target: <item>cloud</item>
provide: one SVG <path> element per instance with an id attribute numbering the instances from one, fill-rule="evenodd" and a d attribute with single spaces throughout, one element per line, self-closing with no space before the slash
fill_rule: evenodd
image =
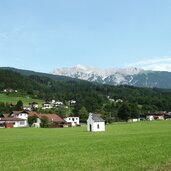
<path id="1" fill-rule="evenodd" d="M 132 67 L 136 67 L 141 68 L 146 70 L 161 71 L 167 71 L 171 72 L 171 57 L 165 56 L 167 57 L 159 57 L 145 60 L 139 61 L 135 63 L 127 65 L 127 66 Z"/>

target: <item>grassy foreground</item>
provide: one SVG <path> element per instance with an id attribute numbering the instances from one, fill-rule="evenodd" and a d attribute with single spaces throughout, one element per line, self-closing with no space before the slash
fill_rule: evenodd
<path id="1" fill-rule="evenodd" d="M 160 170 L 171 165 L 167 164 L 171 161 L 171 121 L 155 121 L 153 122 L 146 122 L 127 124 L 108 125 L 106 128 L 106 132 L 94 133 L 86 132 L 86 127 L 70 128 L 44 129 L 33 128 L 11 129 L 0 129 L 0 164 L 1 162 L 0 171 L 57 171 L 61 170 L 62 171 L 82 170 L 87 171 L 108 171 L 112 170 L 117 171 L 123 171 Z"/>

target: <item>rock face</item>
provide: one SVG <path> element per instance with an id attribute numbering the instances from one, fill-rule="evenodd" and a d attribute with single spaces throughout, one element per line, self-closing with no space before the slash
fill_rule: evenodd
<path id="1" fill-rule="evenodd" d="M 89 81 L 94 82 L 103 83 L 101 84 L 120 85 L 124 85 L 122 84 L 142 87 L 148 87 L 167 88 L 171 88 L 171 74 L 170 72 L 158 71 L 151 71 L 139 69 L 134 67 L 119 69 L 114 68 L 108 69 L 103 69 L 91 67 L 87 67 L 80 65 L 76 65 L 76 66 L 69 68 L 60 68 L 54 69 L 52 73 L 55 75 L 67 76 L 70 77 Z"/>

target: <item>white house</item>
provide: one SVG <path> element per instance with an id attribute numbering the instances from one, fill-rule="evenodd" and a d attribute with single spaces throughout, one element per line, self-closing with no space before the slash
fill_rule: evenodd
<path id="1" fill-rule="evenodd" d="M 72 106 L 72 104 L 76 104 L 76 100 L 70 100 L 69 102 Z"/>
<path id="2" fill-rule="evenodd" d="M 60 107 L 64 105 L 63 102 L 59 101 L 56 101 L 54 105 L 56 107 Z"/>
<path id="3" fill-rule="evenodd" d="M 66 121 L 66 122 L 71 124 L 71 126 L 75 126 L 79 125 L 79 117 L 67 117 L 63 119 Z"/>
<path id="4" fill-rule="evenodd" d="M 122 99 L 118 99 L 114 102 L 118 103 L 122 103 L 124 101 Z"/>
<path id="5" fill-rule="evenodd" d="M 36 115 L 37 117 L 37 113 L 33 111 L 34 112 L 28 111 L 12 111 L 11 115 L 9 116 L 12 118 L 14 118 L 23 119 L 24 123 L 25 128 L 26 127 L 29 126 L 28 121 L 28 117 L 31 116 Z"/>
<path id="6" fill-rule="evenodd" d="M 131 118 L 133 119 L 129 119 L 128 122 L 140 122 L 140 118 Z"/>
<path id="7" fill-rule="evenodd" d="M 51 101 L 51 103 L 55 104 L 53 103 L 57 102 L 53 99 Z"/>
<path id="8" fill-rule="evenodd" d="M 13 92 L 17 93 L 19 91 L 12 89 L 4 89 L 3 92 L 8 92 L 13 93 Z"/>
<path id="9" fill-rule="evenodd" d="M 53 108 L 51 104 L 49 103 L 43 103 L 42 105 L 42 109 L 49 109 Z"/>
<path id="10" fill-rule="evenodd" d="M 105 122 L 100 116 L 102 115 L 98 114 L 95 114 L 91 113 L 90 112 L 89 117 L 87 121 L 87 131 L 93 132 L 104 131 L 105 131 Z"/>
<path id="11" fill-rule="evenodd" d="M 39 106 L 37 102 L 31 102 L 33 103 L 29 103 L 29 105 L 31 109 L 32 110 L 36 110 L 40 107 Z"/>
<path id="12" fill-rule="evenodd" d="M 11 117 L 16 118 L 23 119 L 23 121 L 22 122 L 24 127 L 27 127 L 28 125 L 28 116 L 29 114 L 27 112 L 23 111 L 13 111 L 11 115 Z"/>
<path id="13" fill-rule="evenodd" d="M 154 116 L 152 115 L 148 115 L 147 114 L 146 119 L 152 121 L 154 120 Z"/>
<path id="14" fill-rule="evenodd" d="M 24 105 L 23 110 L 31 111 L 32 110 L 30 106 L 28 107 L 29 106 L 25 106 Z"/>
<path id="15" fill-rule="evenodd" d="M 16 127 L 26 127 L 27 125 L 26 124 L 26 120 L 24 119 L 8 117 L 9 118 L 0 118 L 0 124 L 1 126 L 5 126 L 5 124 L 9 124 L 9 123 L 13 125 L 9 127 L 13 128 L 12 127 L 18 128 Z"/>

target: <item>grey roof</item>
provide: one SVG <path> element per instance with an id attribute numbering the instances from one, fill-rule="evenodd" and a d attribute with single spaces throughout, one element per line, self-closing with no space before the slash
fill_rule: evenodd
<path id="1" fill-rule="evenodd" d="M 92 119 L 96 122 L 104 122 L 104 120 L 102 119 L 100 114 L 92 114 Z"/>

